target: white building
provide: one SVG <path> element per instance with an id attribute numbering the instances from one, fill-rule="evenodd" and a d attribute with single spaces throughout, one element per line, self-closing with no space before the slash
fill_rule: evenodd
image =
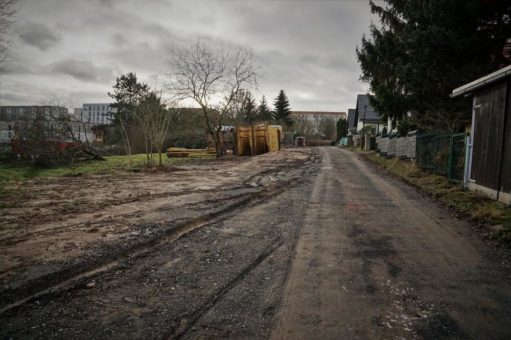
<path id="1" fill-rule="evenodd" d="M 333 119 L 335 123 L 340 119 L 346 119 L 347 116 L 345 112 L 318 111 L 291 111 L 290 116 L 295 122 L 301 120 L 309 121 L 312 125 L 313 133 L 320 133 L 320 128 L 322 119 L 329 119 L 327 118 Z"/>
<path id="2" fill-rule="evenodd" d="M 356 125 L 348 127 L 351 128 L 356 128 L 356 132 L 359 133 L 363 129 L 369 126 L 369 127 L 373 128 L 376 134 L 381 133 L 383 129 L 387 122 L 381 120 L 378 114 L 370 103 L 370 95 L 364 94 L 357 94 L 357 100 L 356 107 L 354 113 L 355 115 L 353 124 Z"/>
<path id="3" fill-rule="evenodd" d="M 76 108 L 74 111 L 75 115 L 79 116 L 81 121 L 90 123 L 92 125 L 107 125 L 112 124 L 113 118 L 113 114 L 117 110 L 111 106 L 111 103 L 86 103 L 80 108 Z"/>

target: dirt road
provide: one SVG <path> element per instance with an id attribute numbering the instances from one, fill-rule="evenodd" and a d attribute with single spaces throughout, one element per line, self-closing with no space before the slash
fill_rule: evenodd
<path id="1" fill-rule="evenodd" d="M 179 185 L 162 189 L 139 202 L 152 199 L 159 203 L 150 208 L 144 203 L 136 215 L 127 215 L 129 210 L 99 216 L 98 236 L 105 230 L 116 235 L 107 242 L 92 238 L 67 258 L 63 250 L 50 249 L 53 255 L 46 261 L 44 250 L 20 259 L 17 268 L 3 267 L 0 313 L 0 338 L 166 338 L 257 338 L 294 339 L 481 338 L 508 339 L 511 335 L 511 277 L 509 265 L 476 235 L 472 234 L 470 226 L 452 218 L 410 187 L 384 175 L 349 152 L 334 148 L 293 150 L 228 164 L 233 178 L 205 183 L 200 174 L 208 178 L 220 178 L 225 169 L 221 164 L 184 167 L 175 173 L 157 174 L 160 181 L 175 180 Z M 55 238 L 54 225 L 59 225 L 58 231 L 75 230 L 66 240 L 79 240 L 85 222 L 74 219 L 93 213 L 85 209 L 53 224 L 50 218 L 15 233 L 2 229 L 0 243 L 3 254 L 17 259 L 33 238 Z M 121 233 L 114 234 L 105 215 L 122 224 Z M 113 212 L 133 200 L 104 206 Z M 187 191 L 177 190 L 181 184 Z"/>
<path id="2" fill-rule="evenodd" d="M 511 284 L 508 267 L 470 232 L 469 226 L 453 219 L 408 187 L 390 178 L 385 178 L 346 151 L 330 150 L 323 152 L 322 170 L 316 178 L 311 198 L 311 206 L 306 215 L 276 326 L 272 334 L 272 338 L 320 338 L 324 339 L 379 338 L 509 338 L 511 334 Z"/>

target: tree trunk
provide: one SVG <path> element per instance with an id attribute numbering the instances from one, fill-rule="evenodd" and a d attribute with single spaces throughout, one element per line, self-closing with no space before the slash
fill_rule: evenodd
<path id="1" fill-rule="evenodd" d="M 131 156 L 131 149 L 130 145 L 129 136 L 127 130 L 127 128 L 123 122 L 121 118 L 120 121 L 120 122 L 123 134 L 122 133 L 125 149 L 127 154 Z"/>
<path id="2" fill-rule="evenodd" d="M 162 149 L 163 145 L 160 145 L 158 148 L 159 165 L 160 167 L 163 166 L 162 161 Z"/>
<path id="3" fill-rule="evenodd" d="M 216 151 L 216 157 L 218 158 L 223 156 L 223 143 L 221 139 L 221 131 L 217 130 L 214 134 L 215 147 Z"/>

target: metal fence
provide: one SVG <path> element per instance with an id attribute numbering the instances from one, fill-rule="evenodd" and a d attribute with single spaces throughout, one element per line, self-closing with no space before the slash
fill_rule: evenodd
<path id="1" fill-rule="evenodd" d="M 416 142 L 416 163 L 420 168 L 429 170 L 435 173 L 443 176 L 447 176 L 450 180 L 457 181 L 463 180 L 464 172 L 465 150 L 466 133 L 446 135 L 439 135 L 433 134 L 418 136 Z"/>
<path id="2" fill-rule="evenodd" d="M 398 157 L 404 159 L 408 159 L 412 160 L 415 159 L 416 147 L 416 135 L 414 130 L 405 137 L 376 137 L 376 150 L 382 155 L 388 157 Z"/>

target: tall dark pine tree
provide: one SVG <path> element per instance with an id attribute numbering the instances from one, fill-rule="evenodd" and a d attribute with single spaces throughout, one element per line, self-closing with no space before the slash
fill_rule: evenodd
<path id="1" fill-rule="evenodd" d="M 272 120 L 272 113 L 270 109 L 266 100 L 265 96 L 263 94 L 260 104 L 258 108 L 258 120 L 260 121 L 264 121 L 268 122 Z"/>
<path id="2" fill-rule="evenodd" d="M 257 113 L 255 100 L 252 96 L 250 92 L 247 92 L 243 102 L 242 112 L 244 121 L 248 124 L 250 124 L 254 123 L 257 119 Z"/>
<path id="3" fill-rule="evenodd" d="M 284 91 L 285 90 L 280 90 L 279 95 L 275 98 L 274 105 L 274 119 L 280 124 L 284 125 L 288 127 L 292 126 L 293 122 L 290 116 L 291 111 L 288 99 Z"/>
<path id="4" fill-rule="evenodd" d="M 402 119 L 407 111 L 414 111 L 422 129 L 455 131 L 464 124 L 464 119 L 470 111 L 470 101 L 461 99 L 451 99 L 449 95 L 453 89 L 494 70 L 502 65 L 502 48 L 507 38 L 511 36 L 511 7 L 508 1 L 464 0 L 418 0 L 414 1 L 386 0 L 384 5 L 378 5 L 371 0 L 371 11 L 380 17 L 381 25 L 371 27 L 371 38 L 363 37 L 361 46 L 356 50 L 362 71 L 362 79 L 368 82 L 375 95 L 372 99 L 372 104 L 379 113 L 395 121 Z"/>
<path id="5" fill-rule="evenodd" d="M 108 95 L 116 101 L 112 106 L 117 110 L 113 112 L 114 118 L 114 123 L 121 127 L 121 133 L 127 154 L 131 154 L 131 147 L 129 139 L 129 131 L 130 127 L 134 122 L 135 107 L 141 99 L 149 93 L 149 87 L 147 84 L 138 82 L 136 74 L 131 72 L 117 78 L 116 82 L 113 86 L 113 92 L 108 92 Z"/>

